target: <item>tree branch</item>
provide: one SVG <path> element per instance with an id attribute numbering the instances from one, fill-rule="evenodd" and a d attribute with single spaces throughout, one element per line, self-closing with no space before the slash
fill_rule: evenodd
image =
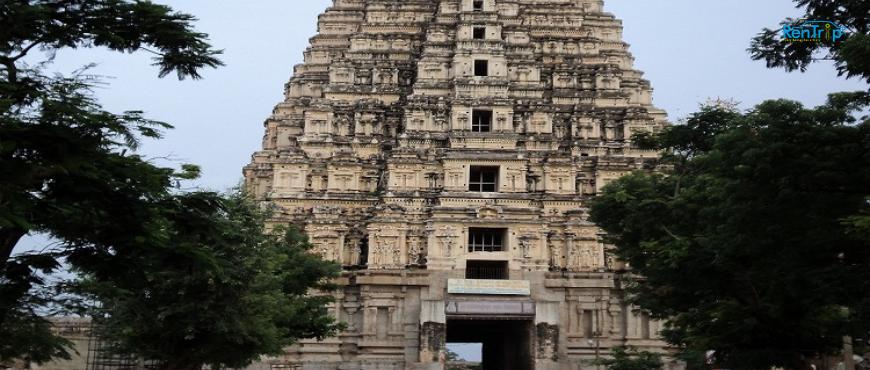
<path id="1" fill-rule="evenodd" d="M 14 62 L 16 62 L 27 55 L 33 48 L 43 43 L 45 39 L 39 38 L 26 47 L 22 49 L 20 53 L 15 56 L 11 57 L 4 56 L 0 57 L 0 64 L 6 68 L 7 72 L 8 82 L 13 84 L 18 82 L 18 69 Z"/>
<path id="2" fill-rule="evenodd" d="M 22 50 L 19 54 L 14 57 L 8 58 L 13 62 L 14 62 L 22 58 L 28 54 L 30 50 L 31 50 L 36 46 L 40 44 L 44 41 L 42 38 L 36 40 L 32 43 L 23 49 Z"/>
<path id="3" fill-rule="evenodd" d="M 683 240 L 683 238 L 675 234 L 665 225 L 661 225 L 661 226 L 663 230 L 667 234 L 676 240 L 681 241 Z"/>

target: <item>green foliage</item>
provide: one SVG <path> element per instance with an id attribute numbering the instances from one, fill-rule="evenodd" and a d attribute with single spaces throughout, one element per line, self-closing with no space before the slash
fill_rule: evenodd
<path id="1" fill-rule="evenodd" d="M 460 356 L 454 351 L 449 348 L 445 350 L 446 355 L 445 356 L 447 362 L 449 362 L 461 360 Z"/>
<path id="2" fill-rule="evenodd" d="M 52 303 L 54 290 L 40 288 L 45 284 L 44 277 L 33 273 L 32 268 L 44 273 L 57 269 L 57 263 L 53 258 L 40 255 L 26 255 L 16 257 L 6 263 L 4 274 L 0 289 L 0 311 L 4 313 L 4 318 L 0 333 L 3 339 L 0 343 L 0 365 L 11 359 L 21 357 L 23 352 L 26 360 L 41 363 L 56 358 L 70 358 L 66 349 L 71 346 L 71 342 L 63 338 L 53 335 L 51 323 L 37 314 L 44 310 Z M 8 300 L 4 297 L 22 297 L 16 300 Z"/>
<path id="3" fill-rule="evenodd" d="M 853 115 L 869 106 L 865 93 L 831 94 L 828 103 L 812 110 L 787 100 L 766 101 L 745 114 L 707 108 L 693 115 L 686 126 L 674 126 L 649 139 L 667 152 L 657 173 L 637 172 L 609 184 L 592 204 L 591 219 L 607 231 L 609 240 L 618 247 L 614 253 L 644 278 L 626 280 L 631 300 L 661 319 L 668 319 L 667 339 L 690 355 L 715 350 L 719 366 L 760 370 L 772 367 L 802 368 L 806 358 L 837 352 L 846 333 L 860 338 L 870 330 L 868 317 L 870 282 L 870 243 L 867 232 L 868 196 L 870 180 L 870 120 Z"/>
<path id="4" fill-rule="evenodd" d="M 176 180 L 195 177 L 199 169 L 185 166 L 181 172 L 155 166 L 134 153 L 141 138 L 156 138 L 170 125 L 145 119 L 140 112 L 112 113 L 103 110 L 91 93 L 98 80 L 82 71 L 69 76 L 50 76 L 42 69 L 59 49 L 101 47 L 120 52 L 150 51 L 161 76 L 174 72 L 180 77 L 199 78 L 201 68 L 221 66 L 205 35 L 192 29 L 193 17 L 150 2 L 115 0 L 80 1 L 76 0 L 13 0 L 0 3 L 0 101 L 0 229 L 0 363 L 19 357 L 38 363 L 69 355 L 70 343 L 50 333 L 50 324 L 39 315 L 62 313 L 70 301 L 44 276 L 58 270 L 61 260 L 69 257 L 72 266 L 85 271 L 94 269 L 93 263 L 109 264 L 122 248 L 134 248 L 146 240 L 154 240 L 165 200 L 173 196 Z M 59 241 L 57 246 L 22 256 L 12 256 L 13 250 L 21 238 L 28 233 L 45 233 Z M 24 63 L 25 58 L 39 50 L 47 59 L 33 67 Z M 83 255 L 103 256 L 106 260 L 84 259 Z"/>
<path id="5" fill-rule="evenodd" d="M 217 57 L 221 52 L 211 48 L 207 41 L 207 35 L 194 31 L 191 23 L 197 19 L 188 14 L 174 12 L 170 7 L 146 1 L 114 0 L 11 0 L 0 3 L 0 24 L 5 25 L 0 31 L 0 64 L 5 66 L 6 80 L 15 82 L 17 69 L 14 64 L 35 48 L 52 51 L 64 48 L 101 47 L 120 52 L 134 52 L 146 49 L 154 54 L 154 65 L 158 67 L 160 77 L 175 72 L 179 78 L 189 77 L 200 78 L 199 71 L 205 67 L 215 67 L 223 64 Z"/>
<path id="6" fill-rule="evenodd" d="M 146 119 L 141 112 L 109 113 L 91 95 L 99 80 L 80 71 L 70 76 L 46 76 L 42 63 L 33 68 L 22 62 L 33 50 L 42 50 L 49 60 L 58 49 L 101 47 L 120 52 L 151 51 L 161 77 L 174 72 L 181 78 L 200 78 L 202 68 L 222 65 L 204 35 L 192 29 L 193 17 L 147 1 L 107 0 L 13 0 L 0 3 L 0 138 L 0 257 L 0 362 L 18 358 L 40 363 L 69 356 L 70 342 L 51 334 L 51 324 L 39 316 L 81 308 L 82 295 L 100 302 L 99 309 L 79 312 L 93 313 L 102 336 L 117 345 L 117 351 L 163 362 L 165 369 L 199 369 L 202 365 L 242 367 L 263 354 L 274 354 L 301 337 L 324 338 L 339 328 L 326 312 L 327 297 L 309 294 L 309 289 L 324 290 L 331 287 L 325 282 L 337 272 L 337 267 L 308 254 L 309 244 L 293 229 L 268 234 L 264 229 L 265 215 L 239 194 L 228 196 L 205 192 L 181 193 L 177 182 L 198 177 L 200 170 L 196 165 L 182 165 L 180 170 L 155 166 L 135 153 L 142 138 L 158 139 L 169 124 Z M 11 256 L 21 236 L 35 232 L 48 234 L 59 242 L 55 247 L 21 256 Z M 44 277 L 58 269 L 62 260 L 85 279 L 55 286 Z"/>
<path id="7" fill-rule="evenodd" d="M 787 42 L 783 40 L 780 29 L 765 29 L 753 39 L 749 52 L 754 60 L 765 60 L 769 68 L 783 68 L 789 71 L 799 70 L 804 71 L 814 62 L 820 59 L 820 53 L 825 53 L 822 59 L 834 60 L 841 75 L 860 77 L 870 82 L 870 16 L 870 3 L 865 0 L 794 0 L 798 8 L 805 8 L 805 14 L 801 19 L 832 21 L 848 28 L 851 35 L 833 45 L 809 42 Z M 795 23 L 795 19 L 786 19 L 780 24 L 784 25 Z"/>
<path id="8" fill-rule="evenodd" d="M 614 347 L 611 352 L 612 358 L 608 358 L 591 361 L 592 365 L 603 365 L 608 370 L 656 370 L 660 369 L 665 365 L 662 361 L 662 355 L 645 351 L 639 351 L 635 348 L 627 347 Z"/>
<path id="9" fill-rule="evenodd" d="M 161 230 L 169 231 L 156 243 L 118 250 L 115 255 L 73 255 L 79 265 L 90 266 L 85 275 L 102 277 L 85 281 L 80 290 L 107 304 L 96 312 L 101 335 L 117 345 L 118 352 L 134 354 L 163 363 L 165 369 L 197 369 L 206 364 L 214 368 L 243 368 L 263 354 L 277 354 L 300 338 L 323 338 L 333 334 L 339 327 L 326 311 L 325 304 L 332 301 L 330 296 L 308 294 L 311 288 L 325 290 L 331 288 L 326 280 L 338 274 L 338 266 L 309 253 L 310 245 L 300 233 L 293 229 L 265 232 L 266 214 L 238 193 L 225 197 L 209 193 L 192 193 L 167 199 L 162 211 Z"/>

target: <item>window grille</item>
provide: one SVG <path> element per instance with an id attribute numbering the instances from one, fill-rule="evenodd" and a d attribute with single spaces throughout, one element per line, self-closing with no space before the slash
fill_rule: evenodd
<path id="1" fill-rule="evenodd" d="M 469 185 L 469 191 L 476 192 L 497 192 L 499 172 L 499 167 L 481 166 L 471 166 L 470 170 Z"/>
<path id="2" fill-rule="evenodd" d="M 472 132 L 492 132 L 492 111 L 486 110 L 473 110 L 472 115 Z"/>
<path id="3" fill-rule="evenodd" d="M 508 279 L 508 265 L 507 261 L 467 261 L 466 268 L 466 279 L 500 280 L 504 280 Z"/>
<path id="4" fill-rule="evenodd" d="M 504 245 L 504 238 L 506 231 L 505 229 L 473 228 L 470 227 L 468 237 L 468 248 L 469 252 L 500 252 L 505 250 Z"/>

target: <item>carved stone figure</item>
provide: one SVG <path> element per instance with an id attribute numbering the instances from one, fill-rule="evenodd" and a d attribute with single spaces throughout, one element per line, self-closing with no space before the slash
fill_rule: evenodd
<path id="1" fill-rule="evenodd" d="M 531 258 L 531 250 L 532 242 L 529 237 L 524 237 L 520 239 L 520 244 L 523 258 L 527 258 L 525 259 Z"/>
<path id="2" fill-rule="evenodd" d="M 392 252 L 393 258 L 391 263 L 395 266 L 400 266 L 401 264 L 401 256 L 402 252 L 399 248 L 398 246 L 394 246 Z"/>
<path id="3" fill-rule="evenodd" d="M 418 238 L 409 238 L 408 257 L 408 265 L 416 265 L 420 264 L 421 251 L 420 248 L 420 242 Z"/>
<path id="4" fill-rule="evenodd" d="M 567 244 L 569 265 L 569 269 L 577 270 L 582 267 L 581 245 L 576 240 L 574 235 L 569 235 L 566 240 Z"/>
<path id="5" fill-rule="evenodd" d="M 453 227 L 447 227 L 443 229 L 442 233 L 439 237 L 444 257 L 451 257 L 454 249 L 456 236 L 455 231 Z"/>
<path id="6" fill-rule="evenodd" d="M 561 257 L 560 253 L 559 246 L 555 241 L 549 239 L 548 243 L 549 261 L 549 265 L 551 269 L 560 269 L 561 267 L 560 259 Z"/>
<path id="7" fill-rule="evenodd" d="M 592 249 L 588 246 L 582 246 L 581 251 L 579 265 L 581 269 L 587 270 L 593 268 L 595 264 L 595 257 Z"/>

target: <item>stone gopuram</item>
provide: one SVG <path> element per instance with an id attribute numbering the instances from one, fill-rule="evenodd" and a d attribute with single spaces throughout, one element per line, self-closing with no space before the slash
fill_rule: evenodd
<path id="1" fill-rule="evenodd" d="M 248 187 L 258 199 L 275 205 L 274 223 L 296 223 L 307 233 L 317 253 L 344 266 L 331 312 L 348 327 L 339 336 L 323 341 L 304 341 L 288 349 L 285 355 L 269 360 L 273 368 L 324 370 L 444 369 L 447 343 L 482 343 L 483 368 L 487 370 L 573 370 L 596 367 L 586 361 L 606 355 L 611 347 L 626 345 L 659 352 L 665 348 L 658 336 L 662 324 L 620 300 L 619 279 L 624 266 L 608 257 L 599 229 L 588 221 L 587 203 L 608 182 L 645 164 L 656 154 L 631 147 L 633 133 L 657 130 L 665 125 L 665 113 L 651 105 L 651 86 L 633 66 L 633 59 L 621 37 L 621 22 L 605 11 L 601 0 L 336 0 L 319 18 L 319 30 L 285 89 L 286 96 L 266 122 L 263 147 L 244 170 Z"/>

